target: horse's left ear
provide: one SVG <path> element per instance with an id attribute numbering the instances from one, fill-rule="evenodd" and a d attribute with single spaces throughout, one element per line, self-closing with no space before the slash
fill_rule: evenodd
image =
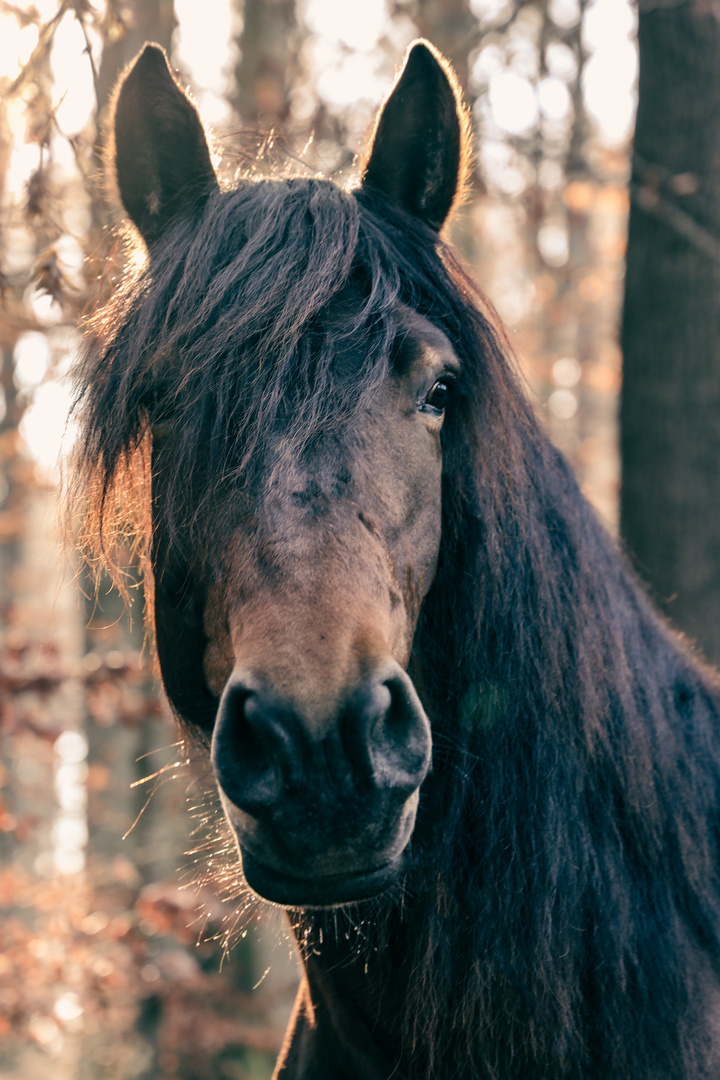
<path id="1" fill-rule="evenodd" d="M 163 50 L 157 45 L 147 44 L 128 69 L 117 86 L 112 121 L 113 140 L 109 149 L 110 169 L 116 180 L 120 200 L 149 247 L 157 240 L 173 220 L 193 213 L 217 187 L 217 178 L 211 162 L 206 136 L 197 110 L 174 78 Z"/>
<path id="2" fill-rule="evenodd" d="M 463 186 L 470 156 L 469 124 L 454 73 L 446 60 L 428 41 L 418 40 L 409 47 L 403 68 L 377 117 L 369 151 L 362 175 L 362 187 L 380 193 L 439 232 Z"/>

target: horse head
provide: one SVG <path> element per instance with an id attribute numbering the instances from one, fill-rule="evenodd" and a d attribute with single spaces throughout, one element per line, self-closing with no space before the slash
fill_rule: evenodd
<path id="1" fill-rule="evenodd" d="M 174 274 L 179 284 L 161 318 L 165 345 L 145 371 L 145 410 L 152 437 L 153 560 L 157 651 L 167 696 L 181 720 L 206 734 L 225 813 L 235 835 L 249 885 L 262 897 L 291 907 L 336 905 L 374 896 L 397 879 L 413 833 L 421 786 L 431 765 L 431 726 L 420 696 L 408 673 L 420 608 L 435 578 L 442 527 L 443 423 L 462 378 L 450 338 L 400 279 L 381 296 L 373 264 L 382 258 L 367 236 L 358 205 L 412 224 L 432 249 L 461 187 L 466 156 L 465 120 L 452 73 L 430 45 L 417 41 L 378 116 L 358 190 L 345 192 L 321 180 L 242 181 L 233 191 L 220 190 L 199 116 L 156 46 L 147 46 L 120 83 L 115 106 L 113 162 L 121 202 L 148 247 L 147 291 Z M 197 310 L 193 331 L 180 308 L 191 276 Z M 192 455 L 187 455 L 188 430 L 196 432 Z"/>

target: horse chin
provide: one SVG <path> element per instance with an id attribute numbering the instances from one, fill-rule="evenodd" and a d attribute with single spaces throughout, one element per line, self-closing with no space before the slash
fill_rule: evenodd
<path id="1" fill-rule="evenodd" d="M 354 904 L 375 897 L 384 892 L 397 881 L 403 859 L 403 852 L 383 865 L 365 870 L 303 878 L 275 869 L 260 861 L 244 849 L 240 848 L 244 874 L 247 884 L 262 899 L 282 907 L 292 909 L 312 909 L 333 908 Z"/>

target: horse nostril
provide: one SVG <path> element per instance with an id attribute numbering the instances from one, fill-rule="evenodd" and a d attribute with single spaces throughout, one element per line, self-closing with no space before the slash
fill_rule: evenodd
<path id="1" fill-rule="evenodd" d="M 374 678 L 361 689 L 350 704 L 344 729 L 344 741 L 347 756 L 356 767 L 370 777 L 375 788 L 394 789 L 401 797 L 407 797 L 421 784 L 429 768 L 431 752 L 431 734 L 428 720 L 410 679 L 398 666 L 384 679 Z"/>
<path id="2" fill-rule="evenodd" d="M 384 687 L 389 690 L 390 705 L 374 727 L 371 748 L 377 773 L 385 774 L 394 787 L 411 791 L 418 787 L 427 773 L 430 763 L 432 743 L 428 719 L 409 678 L 402 672 L 387 682 Z"/>
<path id="3" fill-rule="evenodd" d="M 239 808 L 251 812 L 269 808 L 277 802 L 282 789 L 282 762 L 287 755 L 283 753 L 284 736 L 282 728 L 273 714 L 272 707 L 256 692 L 239 682 L 228 684 L 223 694 L 218 712 L 212 739 L 211 758 L 218 783 L 227 797 Z"/>

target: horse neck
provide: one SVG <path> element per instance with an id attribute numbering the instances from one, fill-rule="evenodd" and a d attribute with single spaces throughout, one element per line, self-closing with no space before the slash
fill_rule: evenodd
<path id="1" fill-rule="evenodd" d="M 370 902 L 352 912 L 314 912 L 292 913 L 290 921 L 298 946 L 304 972 L 292 1042 L 303 1046 L 300 1055 L 305 1063 L 305 1071 L 298 1074 L 317 1080 L 342 1074 L 350 1080 L 382 1080 L 398 1071 L 402 1055 L 399 1050 L 403 1042 L 399 1004 L 403 999 L 403 986 L 410 974 L 407 962 L 411 955 L 402 932 L 398 933 L 394 910 L 391 906 Z M 329 1062 L 343 1062 L 343 1066 L 336 1074 Z M 367 909 L 369 918 L 362 917 Z"/>
<path id="2" fill-rule="evenodd" d="M 468 1020 L 473 1006 L 464 1014 L 464 994 L 469 957 L 463 942 L 468 917 L 452 917 L 444 882 L 436 875 L 425 893 L 418 886 L 417 876 L 411 872 L 409 886 L 402 897 L 392 895 L 368 902 L 348 912 L 294 912 L 290 919 L 305 973 L 299 999 L 301 1017 L 296 1016 L 292 1042 L 302 1048 L 300 1057 L 309 1064 L 297 1077 L 320 1080 L 342 1076 L 350 1080 L 386 1080 L 390 1076 L 439 1078 L 449 1075 L 476 1080 L 481 1075 L 475 1054 L 466 1047 L 478 1034 Z M 328 1062 L 343 1062 L 336 1072 Z"/>

